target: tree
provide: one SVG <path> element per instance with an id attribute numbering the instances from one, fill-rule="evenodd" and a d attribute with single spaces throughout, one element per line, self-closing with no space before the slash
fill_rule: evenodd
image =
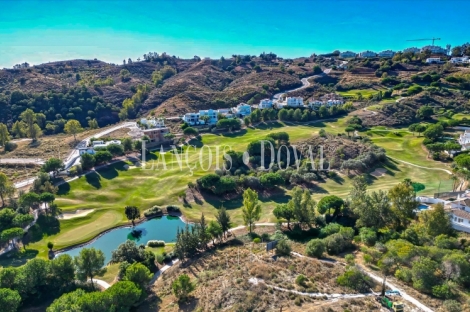
<path id="1" fill-rule="evenodd" d="M 278 204 L 274 210 L 273 211 L 274 216 L 278 219 L 285 219 L 287 222 L 289 230 L 290 228 L 290 223 L 295 217 L 293 209 L 292 208 L 294 207 L 287 205 L 289 204 Z"/>
<path id="2" fill-rule="evenodd" d="M 412 275 L 413 287 L 418 290 L 427 293 L 431 293 L 432 288 L 437 285 L 439 281 L 435 273 L 438 268 L 438 263 L 430 259 L 431 258 L 422 257 L 413 262 L 411 271 Z"/>
<path id="3" fill-rule="evenodd" d="M 140 212 L 138 208 L 134 206 L 126 206 L 125 209 L 125 213 L 128 220 L 132 221 L 133 226 L 135 226 L 134 220 L 140 217 Z"/>
<path id="4" fill-rule="evenodd" d="M 444 205 L 442 203 L 438 203 L 434 208 L 429 210 L 423 211 L 419 214 L 419 220 L 421 224 L 423 224 L 426 233 L 432 237 L 435 237 L 442 234 L 452 235 L 454 232 L 451 221 L 449 216 L 444 209 Z"/>
<path id="5" fill-rule="evenodd" d="M 418 136 L 420 136 L 422 132 L 423 133 L 427 129 L 426 125 L 421 124 L 417 124 L 415 130 L 417 133 L 418 131 Z"/>
<path id="6" fill-rule="evenodd" d="M 34 219 L 33 215 L 29 214 L 16 214 L 13 219 L 12 222 L 13 226 L 16 227 L 23 228 L 32 222 Z"/>
<path id="7" fill-rule="evenodd" d="M 249 226 L 249 231 L 251 235 L 252 232 L 252 228 L 255 222 L 258 221 L 261 215 L 261 207 L 258 202 L 258 194 L 254 191 L 249 188 L 244 191 L 243 196 L 243 204 L 242 213 L 245 226 Z"/>
<path id="8" fill-rule="evenodd" d="M 294 187 L 291 200 L 287 204 L 289 208 L 293 211 L 295 218 L 301 225 L 304 224 L 310 225 L 310 224 L 314 217 L 315 213 L 314 209 L 316 204 L 311 195 L 310 191 L 306 190 L 302 191 L 301 187 Z"/>
<path id="9" fill-rule="evenodd" d="M 312 239 L 307 243 L 306 248 L 306 253 L 307 255 L 312 257 L 321 258 L 326 249 L 325 242 L 321 239 Z"/>
<path id="10" fill-rule="evenodd" d="M 283 108 L 284 109 L 279 110 L 278 117 L 278 119 L 283 121 L 288 119 L 288 112 L 287 110 Z"/>
<path id="11" fill-rule="evenodd" d="M 296 121 L 300 121 L 302 117 L 302 111 L 298 108 L 294 111 L 293 118 Z"/>
<path id="12" fill-rule="evenodd" d="M 96 119 L 92 119 L 88 121 L 88 125 L 90 129 L 98 129 L 99 127 L 99 125 Z"/>
<path id="13" fill-rule="evenodd" d="M 395 216 L 396 228 L 405 227 L 414 216 L 414 210 L 417 209 L 418 203 L 416 200 L 416 196 L 412 184 L 405 181 L 396 185 L 389 190 L 388 196 L 390 199 L 392 212 L 393 212 Z"/>
<path id="14" fill-rule="evenodd" d="M 196 136 L 199 134 L 198 130 L 192 127 L 188 127 L 183 130 L 183 134 L 188 138 Z"/>
<path id="15" fill-rule="evenodd" d="M 105 256 L 103 252 L 94 248 L 84 248 L 80 251 L 79 255 L 74 258 L 74 263 L 76 268 L 77 276 L 81 281 L 85 281 L 90 278 L 92 286 L 94 290 L 93 277 L 96 276 L 100 276 L 106 272 L 106 268 L 103 268 L 105 259 Z"/>
<path id="16" fill-rule="evenodd" d="M 228 128 L 229 130 L 230 131 L 238 129 L 240 129 L 241 125 L 240 120 L 238 119 L 222 119 L 217 122 L 216 127 L 220 129 L 223 128 Z"/>
<path id="17" fill-rule="evenodd" d="M 183 274 L 178 276 L 178 278 L 173 281 L 172 285 L 172 289 L 173 293 L 177 299 L 181 302 L 185 302 L 188 298 L 189 294 L 190 293 L 195 289 L 195 285 L 191 282 L 190 278 L 187 274 Z"/>
<path id="18" fill-rule="evenodd" d="M 11 241 L 12 240 L 23 235 L 24 235 L 24 230 L 21 228 L 11 228 L 4 230 L 0 235 L 0 241 L 10 243 Z"/>
<path id="19" fill-rule="evenodd" d="M 111 262 L 115 263 L 126 262 L 131 264 L 135 262 L 142 262 L 145 258 L 145 250 L 141 249 L 134 241 L 130 240 L 126 240 L 125 242 L 119 245 L 117 249 L 112 251 Z"/>
<path id="20" fill-rule="evenodd" d="M 417 114 L 419 118 L 424 119 L 429 119 L 434 113 L 432 107 L 425 105 L 426 106 L 421 106 L 418 110 Z"/>
<path id="21" fill-rule="evenodd" d="M 393 220 L 393 215 L 391 210 L 390 201 L 387 192 L 380 190 L 366 195 L 360 200 L 354 201 L 351 206 L 355 214 L 358 218 L 356 222 L 356 227 L 368 227 L 383 228 Z"/>
<path id="22" fill-rule="evenodd" d="M 6 288 L 0 288 L 0 306 L 2 307 L 2 311 L 7 312 L 17 312 L 21 302 L 21 297 L 17 291 Z"/>
<path id="23" fill-rule="evenodd" d="M 72 284 L 75 278 L 75 269 L 73 260 L 71 256 L 66 254 L 62 254 L 52 260 L 50 266 L 50 273 L 54 278 L 54 287 L 57 287 L 59 289 L 65 289 L 71 284 Z"/>
<path id="24" fill-rule="evenodd" d="M 275 187 L 276 186 L 281 185 L 284 183 L 284 179 L 282 177 L 279 173 L 264 173 L 260 178 L 260 182 L 263 187 L 266 188 L 270 189 Z"/>
<path id="25" fill-rule="evenodd" d="M 63 161 L 57 158 L 49 158 L 44 164 L 41 169 L 42 171 L 47 173 L 52 172 L 54 173 L 54 176 L 63 166 L 64 168 L 64 164 Z"/>
<path id="26" fill-rule="evenodd" d="M 250 117 L 246 116 L 246 118 L 245 116 L 243 120 L 245 125 L 245 126 L 249 126 L 251 124 L 251 120 Z"/>
<path id="27" fill-rule="evenodd" d="M 71 120 L 68 120 L 64 127 L 65 132 L 68 134 L 72 134 L 74 136 L 74 140 L 76 143 L 76 134 L 82 131 L 83 129 L 79 121 L 73 119 L 69 119 Z"/>
<path id="28" fill-rule="evenodd" d="M 424 136 L 429 139 L 434 140 L 435 140 L 442 136 L 443 132 L 444 129 L 443 129 L 442 125 L 438 124 L 434 124 L 436 125 L 431 125 L 427 127 L 427 128 L 424 132 Z"/>
<path id="29" fill-rule="evenodd" d="M 2 202 L 2 209 L 5 205 L 5 197 L 6 197 L 13 194 L 15 190 L 13 184 L 9 179 L 7 175 L 2 172 L 0 172 L 0 198 Z"/>
<path id="30" fill-rule="evenodd" d="M 223 207 L 219 209 L 217 214 L 216 217 L 217 222 L 219 223 L 221 228 L 224 235 L 225 236 L 227 231 L 229 230 L 231 221 L 229 215 L 224 207 Z"/>
<path id="31" fill-rule="evenodd" d="M 133 146 L 132 139 L 127 137 L 122 140 L 122 146 L 124 150 L 125 153 L 131 152 L 133 150 Z"/>
<path id="32" fill-rule="evenodd" d="M 32 192 L 28 192 L 20 196 L 19 200 L 19 204 L 24 207 L 35 209 L 37 208 L 41 201 L 40 199 L 40 195 L 39 195 L 36 193 Z"/>
<path id="33" fill-rule="evenodd" d="M 223 232 L 222 228 L 218 222 L 213 220 L 211 220 L 208 225 L 207 229 L 207 233 L 209 234 L 212 239 L 213 246 L 214 244 L 215 246 L 215 239 L 219 239 L 222 236 Z"/>
<path id="34" fill-rule="evenodd" d="M 80 301 L 83 297 L 89 295 L 82 289 L 78 289 L 72 292 L 64 294 L 58 298 L 54 300 L 52 304 L 47 308 L 47 312 L 60 312 L 64 311 L 77 312 L 82 311 Z"/>
<path id="35" fill-rule="evenodd" d="M 12 129 L 12 135 L 13 133 L 16 138 L 21 138 L 25 136 L 26 131 L 25 127 L 26 129 L 25 123 L 22 121 L 18 121 L 18 120 L 13 124 Z"/>
<path id="36" fill-rule="evenodd" d="M 122 145 L 118 144 L 108 144 L 106 148 L 108 152 L 110 152 L 114 157 L 123 155 L 124 153 L 124 149 Z"/>
<path id="37" fill-rule="evenodd" d="M 355 129 L 351 126 L 349 126 L 345 128 L 345 132 L 349 135 L 347 136 L 350 136 L 350 133 L 355 131 Z"/>
<path id="38" fill-rule="evenodd" d="M 95 155 L 94 154 L 95 164 L 102 164 L 111 161 L 113 157 L 111 153 L 108 151 L 97 151 Z"/>
<path id="39" fill-rule="evenodd" d="M 319 65 L 315 65 L 313 68 L 313 71 L 314 75 L 318 75 L 323 73 L 323 71 Z"/>
<path id="40" fill-rule="evenodd" d="M 145 289 L 148 284 L 152 278 L 152 274 L 151 273 L 147 267 L 140 263 L 134 263 L 127 268 L 125 272 L 124 279 L 124 280 L 132 282 L 142 289 Z"/>
<path id="41" fill-rule="evenodd" d="M 340 209 L 344 206 L 344 202 L 342 199 L 335 195 L 329 195 L 324 197 L 318 202 L 317 209 L 320 214 L 324 214 L 328 212 L 331 216 L 330 212 L 332 208 L 334 212 L 333 215 L 335 216 L 339 213 Z"/>
<path id="42" fill-rule="evenodd" d="M 88 170 L 94 167 L 95 163 L 95 159 L 93 155 L 91 154 L 85 153 L 81 155 L 80 162 L 83 170 Z"/>
<path id="43" fill-rule="evenodd" d="M 2 123 L 0 123 L 0 146 L 1 146 L 5 148 L 5 146 L 10 140 L 10 135 L 9 133 L 6 125 Z"/>
<path id="44" fill-rule="evenodd" d="M 33 139 L 33 140 L 37 138 L 37 134 L 34 125 L 36 121 L 36 116 L 33 110 L 29 109 L 24 110 L 20 115 L 20 119 L 25 123 L 27 127 L 27 131 L 29 138 Z"/>
<path id="45" fill-rule="evenodd" d="M 112 311 L 128 311 L 138 302 L 141 297 L 142 291 L 135 283 L 128 281 L 121 281 L 114 284 L 109 288 L 105 291 L 109 296 L 112 302 L 112 307 L 115 309 L 109 309 Z"/>

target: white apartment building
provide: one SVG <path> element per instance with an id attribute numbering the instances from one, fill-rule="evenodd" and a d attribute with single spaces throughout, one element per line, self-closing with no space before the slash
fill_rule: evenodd
<path id="1" fill-rule="evenodd" d="M 286 101 L 286 105 L 289 107 L 303 107 L 303 98 L 301 97 L 287 97 Z"/>
<path id="2" fill-rule="evenodd" d="M 261 100 L 259 105 L 258 107 L 260 110 L 265 109 L 269 109 L 273 107 L 273 101 L 269 99 L 265 99 Z"/>
<path id="3" fill-rule="evenodd" d="M 319 99 L 312 99 L 309 103 L 309 107 L 315 110 L 322 106 L 326 106 L 331 107 L 331 106 L 340 105 L 344 104 L 344 99 L 340 96 L 334 93 L 330 93 L 323 96 Z"/>
<path id="4" fill-rule="evenodd" d="M 240 103 L 240 104 L 233 108 L 232 111 L 235 115 L 240 117 L 244 117 L 251 114 L 251 106 L 248 104 L 244 103 Z"/>
<path id="5" fill-rule="evenodd" d="M 392 58 L 395 54 L 395 52 L 391 50 L 385 50 L 383 51 L 382 51 L 378 53 L 378 57 L 383 58 Z"/>
<path id="6" fill-rule="evenodd" d="M 426 63 L 431 64 L 438 64 L 443 63 L 440 58 L 427 58 L 426 61 Z"/>
<path id="7" fill-rule="evenodd" d="M 341 57 L 339 58 L 354 58 L 358 55 L 357 54 L 351 51 L 344 51 L 346 52 L 341 52 L 339 56 Z"/>
<path id="8" fill-rule="evenodd" d="M 458 143 L 462 146 L 462 150 L 468 150 L 466 149 L 470 148 L 470 130 L 465 130 L 465 132 L 459 135 Z"/>
<path id="9" fill-rule="evenodd" d="M 439 46 L 428 45 L 428 46 L 423 47 L 421 50 L 421 52 L 428 50 L 433 54 L 442 54 L 447 55 L 447 49 L 445 49 Z"/>
<path id="10" fill-rule="evenodd" d="M 403 53 L 407 53 L 409 52 L 413 53 L 417 54 L 415 53 L 420 53 L 421 51 L 422 50 L 416 47 L 410 47 L 412 48 L 407 48 L 403 50 Z"/>
<path id="11" fill-rule="evenodd" d="M 362 58 L 372 58 L 376 57 L 376 53 L 372 51 L 366 50 L 368 51 L 364 51 L 360 53 L 359 52 L 359 57 Z"/>

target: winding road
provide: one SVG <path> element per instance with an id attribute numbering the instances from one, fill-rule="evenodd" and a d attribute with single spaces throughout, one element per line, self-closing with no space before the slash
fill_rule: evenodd
<path id="1" fill-rule="evenodd" d="M 330 70 L 326 69 L 325 71 L 324 69 L 324 73 L 307 77 L 301 79 L 302 85 L 303 86 L 293 89 L 284 91 L 273 95 L 273 100 L 278 102 L 282 95 L 284 95 L 284 94 L 296 91 L 303 89 L 311 85 L 309 81 L 308 80 L 315 77 L 319 77 L 329 73 Z"/>

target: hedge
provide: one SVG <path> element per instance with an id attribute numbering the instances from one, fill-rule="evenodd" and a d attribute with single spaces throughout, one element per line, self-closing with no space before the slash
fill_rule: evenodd
<path id="1" fill-rule="evenodd" d="M 147 247 L 163 247 L 165 246 L 165 242 L 160 240 L 149 240 L 147 243 Z"/>
<path id="2" fill-rule="evenodd" d="M 153 206 L 153 207 L 149 209 L 144 211 L 143 213 L 146 218 L 154 217 L 158 216 L 162 216 L 163 214 L 162 208 L 158 206 Z"/>

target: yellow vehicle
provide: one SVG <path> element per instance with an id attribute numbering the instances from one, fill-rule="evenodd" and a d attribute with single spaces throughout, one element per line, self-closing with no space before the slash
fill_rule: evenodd
<path id="1" fill-rule="evenodd" d="M 384 295 L 385 296 L 378 296 L 376 299 L 377 301 L 381 303 L 381 305 L 387 308 L 391 311 L 398 312 L 403 312 L 404 310 L 404 305 L 402 302 L 398 302 L 394 301 L 393 300 L 392 298 Z"/>

